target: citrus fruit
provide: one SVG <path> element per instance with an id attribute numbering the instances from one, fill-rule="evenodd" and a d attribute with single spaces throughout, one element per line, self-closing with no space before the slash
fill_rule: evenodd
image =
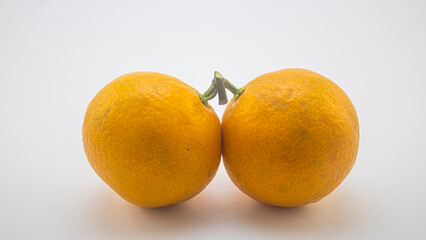
<path id="1" fill-rule="evenodd" d="M 87 109 L 83 125 L 83 143 L 86 155 L 91 165 L 100 178 L 112 188 L 121 197 L 133 204 L 146 207 L 158 207 L 178 203 L 189 199 L 202 191 L 213 178 L 219 165 L 221 154 L 221 127 L 219 119 L 212 108 L 204 105 L 199 93 L 194 89 L 180 80 L 164 74 L 151 72 L 136 72 L 121 76 L 107 85 L 93 98 Z"/>
<path id="2" fill-rule="evenodd" d="M 357 115 L 355 109 L 350 100 L 343 90 L 327 78 L 309 70 L 301 69 L 285 69 L 261 75 L 247 84 L 244 90 L 229 103 L 224 113 L 222 121 L 224 165 L 230 177 L 239 189 L 251 197 L 266 204 L 287 207 L 298 206 L 318 201 L 330 193 L 343 181 L 354 165 L 358 149 L 359 139 L 359 128 Z"/>

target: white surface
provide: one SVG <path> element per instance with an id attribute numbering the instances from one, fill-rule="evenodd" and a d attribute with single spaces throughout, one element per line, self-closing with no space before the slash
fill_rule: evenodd
<path id="1" fill-rule="evenodd" d="M 426 233 L 426 139 L 426 1 L 297 1 L 290 3 L 283 1 L 51 1 L 10 1 L 0 1 L 0 190 L 0 239 L 286 239 L 426 239 Z M 265 206 L 245 196 L 231 183 L 222 166 L 212 182 L 200 195 L 180 205 L 159 209 L 144 209 L 133 206 L 121 199 L 98 178 L 86 160 L 81 141 L 81 127 L 86 106 L 97 91 L 110 81 L 125 73 L 143 70 L 158 71 L 177 77 L 201 91 L 209 86 L 216 69 L 239 87 L 261 74 L 289 67 L 301 67 L 313 70 L 330 78 L 342 87 L 353 101 L 359 115 L 361 135 L 359 155 L 353 170 L 338 189 L 320 202 L 299 208 L 283 209 Z M 220 118 L 225 107 L 216 105 L 217 98 L 211 102 Z"/>

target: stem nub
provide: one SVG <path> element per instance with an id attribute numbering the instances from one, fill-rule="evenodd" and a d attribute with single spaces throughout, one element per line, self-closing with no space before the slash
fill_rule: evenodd
<path id="1" fill-rule="evenodd" d="M 223 105 L 227 103 L 228 101 L 225 89 L 225 80 L 221 74 L 219 72 L 215 71 L 214 74 L 214 78 L 216 81 L 217 86 L 217 90 L 219 97 L 219 105 Z"/>

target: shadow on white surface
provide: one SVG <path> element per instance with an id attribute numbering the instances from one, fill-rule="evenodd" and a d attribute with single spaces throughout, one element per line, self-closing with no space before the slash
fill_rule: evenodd
<path id="1" fill-rule="evenodd" d="M 120 198 L 110 190 L 107 192 L 105 191 L 101 194 L 97 194 L 96 197 L 91 199 L 92 202 L 87 205 L 82 214 L 86 215 L 88 220 L 87 225 L 92 231 L 96 231 L 96 236 L 100 235 L 135 236 L 145 236 L 168 235 L 178 234 L 187 231 L 193 231 L 197 226 L 205 224 L 211 218 L 201 208 L 201 206 L 208 206 L 208 200 L 202 196 L 198 196 L 194 199 L 190 201 L 175 205 L 159 208 L 144 208 L 133 205 Z"/>
<path id="2" fill-rule="evenodd" d="M 234 217 L 234 218 L 251 228 L 266 232 L 283 236 L 314 234 L 320 234 L 325 237 L 327 234 L 345 233 L 357 230 L 365 214 L 365 209 L 362 201 L 357 201 L 355 197 L 344 193 L 342 191 L 338 191 L 316 203 L 300 207 L 286 208 L 276 207 L 263 204 L 245 197 L 240 199 L 243 203 Z"/>
<path id="3" fill-rule="evenodd" d="M 84 223 L 88 231 L 103 235 L 125 237 L 136 237 L 147 236 L 151 237 L 168 236 L 181 236 L 187 233 L 193 233 L 203 228 L 209 228 L 215 225 L 219 225 L 232 231 L 246 230 L 250 232 L 265 233 L 277 236 L 291 236 L 319 234 L 334 234 L 339 233 L 343 234 L 357 230 L 358 226 L 365 214 L 365 207 L 362 206 L 363 202 L 353 196 L 341 191 L 337 191 L 326 198 L 317 203 L 295 208 L 282 208 L 269 206 L 253 200 L 234 188 L 227 188 L 221 195 L 213 195 L 211 191 L 206 191 L 187 202 L 172 206 L 152 209 L 137 207 L 128 203 L 110 191 L 104 191 L 100 194 L 93 195 L 83 213 L 88 221 Z"/>

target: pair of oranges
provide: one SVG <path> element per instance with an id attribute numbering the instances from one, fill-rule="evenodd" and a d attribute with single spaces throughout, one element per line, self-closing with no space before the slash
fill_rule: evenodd
<path id="1" fill-rule="evenodd" d="M 94 98 L 88 106 L 83 125 L 83 143 L 88 160 L 95 171 L 115 192 L 132 204 L 147 207 L 160 207 L 185 201 L 200 193 L 214 177 L 223 154 L 224 165 L 230 177 L 239 189 L 254 199 L 271 205 L 290 207 L 315 202 L 327 195 L 341 183 L 353 166 L 358 151 L 359 131 L 357 114 L 350 100 L 341 88 L 327 78 L 306 69 L 286 69 L 259 76 L 239 90 L 217 72 L 212 85 L 203 95 L 176 78 L 163 74 L 151 72 L 139 72 L 123 75 L 105 86 Z M 207 102 L 219 92 L 219 103 L 226 103 L 225 87 L 234 94 L 223 115 L 222 123 Z"/>

